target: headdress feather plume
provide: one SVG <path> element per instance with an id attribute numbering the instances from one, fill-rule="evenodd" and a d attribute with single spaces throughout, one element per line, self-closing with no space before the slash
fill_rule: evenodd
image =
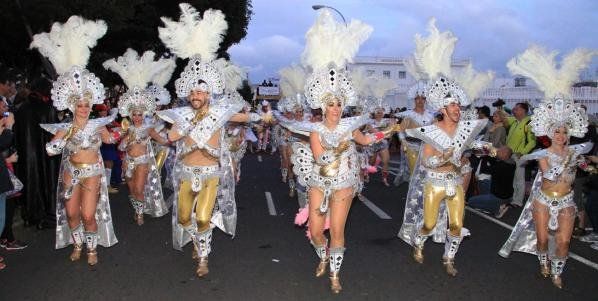
<path id="1" fill-rule="evenodd" d="M 53 24 L 50 33 L 41 33 L 34 35 L 32 43 L 30 45 L 31 48 L 38 48 L 41 54 L 48 58 L 56 70 L 57 74 L 62 74 L 68 71 L 71 67 L 76 66 L 85 67 L 90 57 L 90 49 L 94 47 L 99 39 L 107 32 L 107 24 L 102 20 L 91 21 L 78 16 L 72 16 L 63 24 L 57 22 Z"/>
<path id="2" fill-rule="evenodd" d="M 141 56 L 134 50 L 129 48 L 122 56 L 115 59 L 108 60 L 103 63 L 103 67 L 118 74 L 123 80 L 126 86 L 130 88 L 137 87 L 144 88 L 157 77 L 159 76 L 166 77 L 162 73 L 168 74 L 168 70 L 173 69 L 174 61 L 167 59 L 159 59 L 158 61 L 154 61 L 155 53 L 152 51 L 146 51 Z"/>
<path id="3" fill-rule="evenodd" d="M 561 63 L 561 68 L 557 69 L 555 58 L 558 53 L 557 51 L 548 52 L 535 44 L 521 54 L 510 60 L 506 65 L 511 73 L 524 76 L 533 80 L 544 93 L 546 98 L 553 98 L 558 95 L 569 96 L 572 84 L 578 79 L 580 71 L 588 66 L 591 60 L 598 52 L 586 49 L 576 49 L 566 56 Z"/>
<path id="4" fill-rule="evenodd" d="M 473 67 L 470 62 L 467 66 L 458 72 L 454 72 L 454 78 L 456 82 L 460 85 L 466 94 L 469 99 L 473 100 L 478 97 L 481 92 L 491 83 L 494 77 L 494 73 L 492 71 L 482 72 L 477 72 Z"/>
<path id="5" fill-rule="evenodd" d="M 189 58 L 195 55 L 199 55 L 203 61 L 213 61 L 216 57 L 216 53 L 228 27 L 224 14 L 219 10 L 210 9 L 205 11 L 202 19 L 199 12 L 188 3 L 181 3 L 179 6 L 181 10 L 181 15 L 178 22 L 166 17 L 160 18 L 166 26 L 158 28 L 160 40 L 178 56 L 184 59 Z"/>
<path id="6" fill-rule="evenodd" d="M 358 50 L 360 45 L 367 39 L 373 30 L 371 26 L 364 23 L 358 20 L 353 20 L 347 25 L 335 21 L 331 13 L 328 9 L 323 9 L 319 15 L 315 23 L 306 34 L 306 46 L 302 56 L 302 62 L 304 66 L 310 67 L 314 70 L 327 68 L 331 62 L 338 68 L 342 68 L 348 63 L 352 61 Z"/>
<path id="7" fill-rule="evenodd" d="M 427 74 L 428 78 L 433 79 L 441 75 L 450 76 L 451 72 L 452 54 L 453 54 L 457 39 L 450 31 L 440 32 L 435 24 L 436 20 L 433 17 L 428 24 L 429 36 L 423 37 L 416 33 L 415 40 L 416 47 L 414 55 L 414 64 L 407 69 L 410 73 L 414 74 L 423 73 Z"/>
<path id="8" fill-rule="evenodd" d="M 293 65 L 284 68 L 279 71 L 280 79 L 280 86 L 282 94 L 287 97 L 294 97 L 298 93 L 303 93 L 305 82 L 306 74 L 305 69 L 298 65 L 293 64 Z"/>

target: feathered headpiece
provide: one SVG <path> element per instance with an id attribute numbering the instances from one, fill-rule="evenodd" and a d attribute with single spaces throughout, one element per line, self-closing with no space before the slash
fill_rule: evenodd
<path id="1" fill-rule="evenodd" d="M 491 71 L 483 72 L 477 72 L 473 67 L 470 62 L 466 67 L 454 73 L 454 77 L 456 82 L 461 86 L 468 98 L 473 102 L 485 88 L 491 83 L 494 78 L 494 73 Z"/>
<path id="2" fill-rule="evenodd" d="M 578 79 L 581 70 L 587 67 L 591 60 L 598 52 L 585 49 L 576 49 L 565 57 L 561 64 L 561 68 L 557 69 L 555 58 L 558 53 L 556 50 L 549 53 L 544 49 L 538 46 L 534 45 L 521 54 L 510 60 L 507 64 L 509 71 L 513 74 L 525 76 L 533 80 L 544 93 L 546 99 L 561 97 L 569 98 L 572 84 Z"/>
<path id="3" fill-rule="evenodd" d="M 157 78 L 164 80 L 162 73 L 171 73 L 175 62 L 171 59 L 161 58 L 154 62 L 155 53 L 151 51 L 144 52 L 141 57 L 134 49 L 127 49 L 123 56 L 105 61 L 103 65 L 106 69 L 117 73 L 123 80 L 129 90 L 120 97 L 119 102 L 119 111 L 121 115 L 125 117 L 130 115 L 134 111 L 140 111 L 151 116 L 155 111 L 157 105 L 155 91 L 146 88 L 148 84 Z"/>
<path id="4" fill-rule="evenodd" d="M 450 31 L 440 32 L 435 25 L 435 20 L 433 17 L 428 24 L 429 37 L 423 37 L 418 34 L 415 37 L 416 48 L 413 59 L 407 62 L 407 70 L 417 79 L 428 79 L 427 103 L 436 111 L 444 107 L 450 103 L 457 102 L 464 106 L 470 105 L 470 100 L 462 89 L 455 81 L 451 79 L 451 69 L 452 57 L 457 39 Z"/>
<path id="5" fill-rule="evenodd" d="M 223 39 L 228 27 L 225 16 L 221 11 L 209 9 L 204 12 L 202 19 L 197 9 L 186 3 L 180 3 L 181 15 L 178 22 L 166 17 L 161 18 L 165 26 L 158 29 L 160 39 L 176 55 L 184 59 L 189 58 L 189 62 L 180 76 L 175 82 L 177 97 L 182 98 L 187 97 L 192 90 L 198 90 L 207 91 L 213 94 L 220 94 L 224 92 L 225 84 L 222 73 L 214 63 L 219 46 Z"/>
<path id="6" fill-rule="evenodd" d="M 369 89 L 371 92 L 373 102 L 369 108 L 371 112 L 382 109 L 384 112 L 386 114 L 390 112 L 390 106 L 385 99 L 386 95 L 392 90 L 397 88 L 399 86 L 395 81 L 388 78 L 371 77 L 369 81 Z"/>
<path id="7" fill-rule="evenodd" d="M 565 127 L 569 136 L 583 137 L 587 130 L 588 122 L 588 117 L 584 109 L 578 104 L 573 103 L 570 94 L 572 84 L 578 79 L 580 71 L 586 67 L 597 52 L 585 49 L 576 49 L 564 58 L 560 69 L 557 69 L 555 58 L 558 52 L 554 51 L 549 53 L 539 46 L 532 46 L 525 51 L 508 62 L 507 66 L 511 73 L 525 76 L 531 78 L 545 94 L 545 98 L 535 110 L 530 123 L 532 129 L 537 136 L 542 136 L 546 135 L 552 138 L 556 130 L 560 127 Z"/>
<path id="8" fill-rule="evenodd" d="M 146 90 L 156 99 L 156 103 L 158 106 L 167 105 L 169 104 L 171 99 L 171 95 L 169 91 L 163 87 L 169 82 L 176 67 L 175 58 L 170 58 L 166 60 L 170 61 L 167 67 L 166 65 L 162 72 L 159 73 L 154 76 L 151 81 L 152 83 Z"/>
<path id="9" fill-rule="evenodd" d="M 280 83 L 279 85 L 282 93 L 286 100 L 285 102 L 287 111 L 293 111 L 303 109 L 304 105 L 304 100 L 303 95 L 305 84 L 306 73 L 305 69 L 297 65 L 293 65 L 288 67 L 284 68 L 279 71 L 280 77 Z"/>
<path id="10" fill-rule="evenodd" d="M 107 24 L 102 20 L 90 21 L 78 16 L 71 16 L 66 23 L 53 23 L 50 33 L 41 33 L 34 36 L 30 47 L 39 49 L 40 53 L 49 59 L 59 75 L 58 79 L 53 83 L 53 87 L 51 92 L 54 106 L 59 110 L 67 109 L 74 111 L 76 102 L 81 99 L 85 99 L 92 104 L 102 104 L 104 99 L 104 86 L 94 74 L 85 69 L 90 56 L 90 50 L 107 31 Z"/>
<path id="11" fill-rule="evenodd" d="M 339 99 L 343 105 L 353 105 L 356 101 L 356 96 L 350 79 L 346 74 L 344 70 L 345 65 L 352 61 L 360 46 L 369 36 L 373 30 L 371 26 L 357 20 L 353 20 L 347 25 L 336 22 L 329 10 L 322 9 L 315 23 L 306 34 L 306 47 L 302 55 L 302 63 L 306 68 L 311 67 L 312 73 L 306 81 L 305 94 L 311 108 L 321 108 L 325 110 L 327 100 L 331 98 Z"/>
<path id="12" fill-rule="evenodd" d="M 357 100 L 355 106 L 364 108 L 369 106 L 368 99 L 371 97 L 370 80 L 372 80 L 372 77 L 368 76 L 364 68 L 356 68 L 351 70 L 350 75 L 351 81 L 353 85 L 353 89 L 354 89 Z"/>

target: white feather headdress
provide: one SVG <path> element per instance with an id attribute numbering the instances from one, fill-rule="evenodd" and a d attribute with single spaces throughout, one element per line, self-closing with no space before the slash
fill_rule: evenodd
<path id="1" fill-rule="evenodd" d="M 558 53 L 557 51 L 548 52 L 544 49 L 536 45 L 529 48 L 524 52 L 510 60 L 507 64 L 509 71 L 514 74 L 524 76 L 533 80 L 544 93 L 546 99 L 554 98 L 558 96 L 566 97 L 570 97 L 571 86 L 578 78 L 581 70 L 587 67 L 591 60 L 598 52 L 586 49 L 576 49 L 567 55 L 563 60 L 558 70 L 555 58 Z"/>
<path id="2" fill-rule="evenodd" d="M 58 74 L 62 74 L 66 72 L 73 66 L 86 67 L 90 56 L 90 49 L 94 47 L 99 39 L 107 32 L 107 24 L 102 20 L 93 21 L 87 20 L 79 16 L 72 16 L 63 24 L 57 22 L 53 24 L 50 33 L 42 33 L 34 35 L 30 48 L 38 48 L 41 54 L 48 58 L 56 70 Z"/>
<path id="3" fill-rule="evenodd" d="M 90 56 L 90 50 L 107 31 L 107 25 L 103 20 L 91 21 L 78 16 L 71 16 L 66 23 L 53 23 L 50 33 L 39 33 L 34 36 L 30 47 L 39 49 L 40 53 L 49 59 L 59 75 L 58 79 L 53 83 L 52 98 L 54 106 L 59 110 L 67 109 L 74 111 L 75 103 L 80 99 L 86 99 L 92 104 L 102 104 L 104 99 L 104 86 L 94 74 L 85 69 Z"/>
<path id="4" fill-rule="evenodd" d="M 216 54 L 228 28 L 225 16 L 221 11 L 209 9 L 204 12 L 202 19 L 197 9 L 186 3 L 180 3 L 181 14 L 178 22 L 166 17 L 161 18 L 165 26 L 158 29 L 160 39 L 169 49 L 179 57 L 190 59 L 180 78 L 175 81 L 176 90 L 178 97 L 183 98 L 189 95 L 190 91 L 196 89 L 205 90 L 214 94 L 223 94 L 225 87 L 225 80 L 220 70 L 212 63 L 216 58 Z"/>
<path id="5" fill-rule="evenodd" d="M 176 67 L 175 58 L 167 58 L 169 59 L 162 58 L 168 62 L 165 67 L 164 65 L 163 71 L 155 75 L 151 80 L 152 84 L 146 89 L 156 100 L 156 104 L 160 106 L 163 105 L 169 105 L 171 98 L 170 92 L 166 89 L 164 87 L 170 80 L 174 71 Z"/>
<path id="6" fill-rule="evenodd" d="M 376 110 L 381 109 L 386 113 L 390 113 L 390 106 L 385 99 L 386 96 L 389 92 L 398 87 L 398 83 L 395 81 L 388 78 L 370 77 L 369 83 L 369 87 L 371 94 L 373 98 L 373 102 L 370 108 L 369 108 L 371 112 L 375 112 Z"/>
<path id="7" fill-rule="evenodd" d="M 494 74 L 492 71 L 482 72 L 477 72 L 473 67 L 471 63 L 470 63 L 465 67 L 457 72 L 453 72 L 455 81 L 462 87 L 465 93 L 470 100 L 473 101 L 477 98 L 492 81 L 494 78 Z"/>
<path id="8" fill-rule="evenodd" d="M 413 59 L 407 61 L 406 66 L 411 75 L 418 79 L 428 79 L 427 103 L 436 111 L 444 107 L 451 102 L 457 102 L 464 106 L 470 105 L 470 100 L 458 84 L 451 79 L 452 75 L 451 71 L 452 57 L 457 39 L 450 31 L 440 32 L 435 25 L 435 20 L 433 17 L 428 24 L 429 35 L 426 38 L 416 33 L 415 40 L 416 47 Z"/>
<path id="9" fill-rule="evenodd" d="M 586 67 L 597 52 L 585 49 L 576 49 L 564 58 L 558 70 L 555 58 L 558 52 L 554 51 L 549 52 L 538 46 L 534 45 L 508 62 L 507 66 L 511 73 L 528 77 L 537 83 L 539 89 L 544 92 L 545 98 L 535 110 L 530 123 L 533 132 L 538 136 L 548 136 L 552 138 L 556 130 L 561 127 L 565 127 L 569 136 L 583 137 L 587 131 L 588 117 L 585 111 L 580 105 L 573 102 L 570 93 L 572 84 L 578 79 L 580 71 Z"/>
<path id="10" fill-rule="evenodd" d="M 287 111 L 293 111 L 304 107 L 304 99 L 303 95 L 305 84 L 305 80 L 307 75 L 305 69 L 299 65 L 294 64 L 284 68 L 279 71 L 280 79 L 279 85 L 282 93 L 286 100 L 285 102 Z"/>
<path id="11" fill-rule="evenodd" d="M 151 89 L 146 89 L 147 85 L 162 72 L 167 72 L 172 69 L 174 62 L 168 59 L 162 58 L 154 62 L 155 53 L 152 51 L 146 51 L 140 56 L 134 49 L 127 49 L 123 56 L 105 61 L 103 65 L 106 69 L 117 73 L 123 80 L 129 90 L 120 97 L 119 104 L 119 111 L 122 116 L 128 116 L 134 111 L 140 111 L 151 116 L 155 111 L 156 107 L 156 98 Z"/>
<path id="12" fill-rule="evenodd" d="M 356 96 L 362 100 L 369 97 L 371 93 L 369 82 L 373 78 L 368 75 L 364 68 L 353 68 L 350 73 L 350 77 Z"/>
<path id="13" fill-rule="evenodd" d="M 302 64 L 307 68 L 311 68 L 312 73 L 306 82 L 305 89 L 307 100 L 311 107 L 325 109 L 325 102 L 324 97 L 333 97 L 341 100 L 344 105 L 355 105 L 356 97 L 350 78 L 344 72 L 345 65 L 352 61 L 362 43 L 368 38 L 372 31 L 372 27 L 358 20 L 353 20 L 347 25 L 337 22 L 328 9 L 322 9 L 315 23 L 306 34 L 306 47 L 302 55 Z"/>

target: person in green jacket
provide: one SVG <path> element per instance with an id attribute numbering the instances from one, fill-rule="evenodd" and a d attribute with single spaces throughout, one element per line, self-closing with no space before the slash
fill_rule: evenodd
<path id="1" fill-rule="evenodd" d="M 520 157 L 529 153 L 536 147 L 536 138 L 529 125 L 530 120 L 528 103 L 517 103 L 513 109 L 513 117 L 508 117 L 506 123 L 508 130 L 506 141 L 507 146 L 511 149 L 513 153 L 512 157 L 517 162 Z M 515 206 L 522 206 L 525 195 L 525 164 L 519 164 L 518 162 L 513 181 L 513 185 L 514 191 L 511 204 Z"/>

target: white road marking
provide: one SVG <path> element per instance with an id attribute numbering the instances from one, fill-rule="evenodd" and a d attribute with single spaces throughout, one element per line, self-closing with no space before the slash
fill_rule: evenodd
<path id="1" fill-rule="evenodd" d="M 364 196 L 363 195 L 359 195 L 358 197 L 363 203 L 365 205 L 379 217 L 379 218 L 387 220 L 392 219 L 391 216 L 390 216 L 377 206 L 369 200 Z"/>
<path id="2" fill-rule="evenodd" d="M 266 199 L 269 213 L 271 216 L 275 216 L 277 215 L 273 199 L 272 200 L 272 196 L 270 192 L 265 192 Z"/>
<path id="3" fill-rule="evenodd" d="M 509 230 L 513 230 L 513 226 L 512 226 L 501 221 L 495 218 L 469 207 L 466 207 L 466 210 L 473 213 L 474 214 L 492 222 L 505 228 Z M 596 270 L 598 270 L 598 263 L 596 263 L 581 256 L 571 252 L 569 252 L 569 257 L 578 261 L 583 264 L 584 264 Z"/>
<path id="4" fill-rule="evenodd" d="M 258 162 L 262 162 L 262 157 L 263 156 L 259 155 L 257 157 Z"/>

